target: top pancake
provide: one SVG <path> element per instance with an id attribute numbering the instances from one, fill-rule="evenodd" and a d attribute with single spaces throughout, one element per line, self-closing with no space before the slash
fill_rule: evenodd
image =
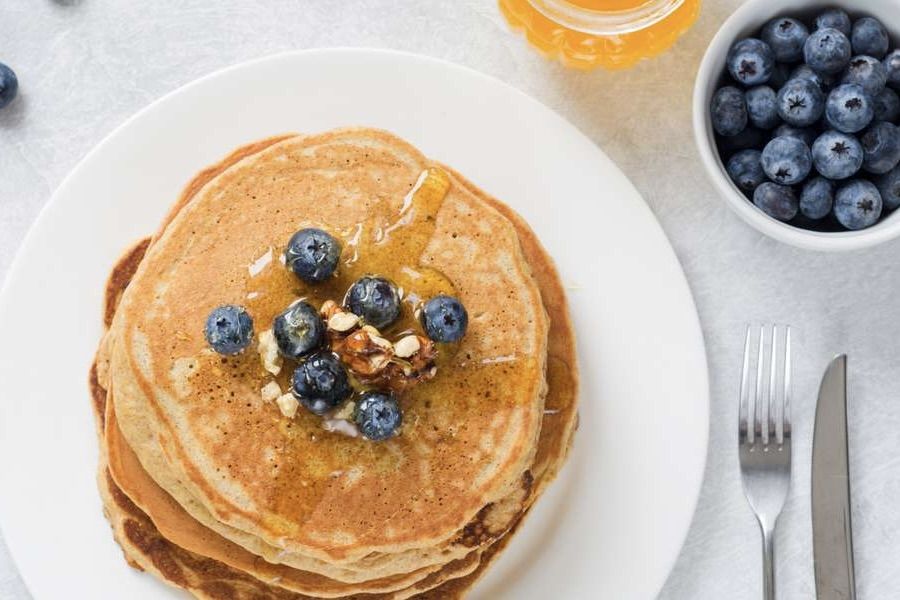
<path id="1" fill-rule="evenodd" d="M 540 296 L 509 220 L 450 177 L 450 189 L 427 228 L 410 229 L 397 217 L 421 172 L 434 165 L 396 137 L 370 130 L 348 130 L 286 140 L 244 159 L 207 183 L 159 235 L 125 293 L 110 334 L 110 379 L 115 382 L 115 407 L 123 433 L 147 472 L 183 504 L 193 498 L 220 521 L 285 550 L 333 561 L 354 561 L 372 552 L 396 552 L 435 545 L 462 529 L 484 505 L 508 495 L 532 461 L 542 416 L 547 325 Z M 442 290 L 451 285 L 472 316 L 468 333 L 451 359 L 439 365 L 438 377 L 403 394 L 404 425 L 399 436 L 381 444 L 322 431 L 319 417 L 302 412 L 290 422 L 270 403 L 263 403 L 258 392 L 269 379 L 254 350 L 227 361 L 207 350 L 202 334 L 203 321 L 211 308 L 224 303 L 248 304 L 258 333 L 269 327 L 274 316 L 300 295 L 313 294 L 275 260 L 265 267 L 261 286 L 248 268 L 270 251 L 277 257 L 293 231 L 314 223 L 346 238 L 389 232 L 393 240 L 409 240 L 369 262 L 364 251 L 375 245 L 360 243 L 358 262 L 341 265 L 349 280 L 370 269 L 403 283 L 407 293 L 416 291 L 416 280 L 400 269 L 415 271 Z M 169 469 L 185 488 L 175 493 L 159 473 Z M 248 302 L 250 291 L 257 292 L 259 300 Z M 352 261 L 346 242 L 343 260 Z"/>

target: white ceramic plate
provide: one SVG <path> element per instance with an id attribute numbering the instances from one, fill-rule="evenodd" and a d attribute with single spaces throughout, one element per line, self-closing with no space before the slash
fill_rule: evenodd
<path id="1" fill-rule="evenodd" d="M 658 592 L 678 553 L 692 517 L 704 470 L 708 423 L 708 386 L 703 340 L 689 289 L 668 241 L 638 193 L 602 151 L 555 113 L 513 88 L 476 72 L 437 60 L 394 52 L 363 50 L 325 50 L 285 54 L 236 66 L 195 82 L 158 101 L 121 126 L 88 155 L 58 189 L 23 244 L 0 297 L 0 516 L 6 541 L 34 598 L 157 598 L 175 593 L 153 579 L 127 567 L 104 519 L 94 481 L 97 449 L 85 378 L 101 331 L 100 313 L 104 281 L 119 252 L 132 241 L 153 231 L 171 202 L 193 174 L 241 144 L 284 131 L 319 131 L 348 124 L 387 128 L 412 142 L 428 155 L 452 165 L 490 193 L 508 202 L 530 222 L 556 261 L 567 285 L 578 332 L 583 387 L 581 420 L 572 459 L 502 557 L 477 588 L 477 598 L 651 598 Z"/>

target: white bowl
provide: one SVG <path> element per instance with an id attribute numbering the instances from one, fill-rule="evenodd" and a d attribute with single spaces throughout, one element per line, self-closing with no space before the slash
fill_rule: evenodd
<path id="1" fill-rule="evenodd" d="M 734 211 L 746 222 L 761 232 L 777 240 L 802 248 L 826 251 L 841 251 L 865 248 L 900 236 L 900 209 L 869 228 L 857 231 L 827 232 L 811 231 L 792 226 L 769 217 L 748 200 L 730 180 L 716 148 L 709 110 L 710 97 L 718 87 L 723 73 L 727 51 L 734 41 L 743 37 L 756 36 L 766 21 L 779 16 L 794 16 L 805 20 L 827 7 L 836 6 L 844 9 L 854 18 L 863 15 L 871 15 L 881 20 L 891 35 L 892 43 L 900 47 L 900 0 L 847 0 L 836 2 L 805 0 L 749 0 L 727 19 L 709 45 L 700 66 L 695 82 L 693 101 L 693 123 L 696 141 L 703 164 L 723 197 Z"/>

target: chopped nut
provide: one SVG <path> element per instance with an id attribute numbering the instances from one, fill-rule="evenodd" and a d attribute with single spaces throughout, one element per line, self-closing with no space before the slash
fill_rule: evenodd
<path id="1" fill-rule="evenodd" d="M 280 373 L 282 366 L 283 360 L 279 352 L 277 342 L 275 339 L 272 329 L 261 332 L 259 336 L 258 349 L 263 366 L 265 370 L 276 376 Z"/>
<path id="2" fill-rule="evenodd" d="M 327 322 L 333 316 L 341 312 L 344 312 L 342 307 L 332 300 L 328 300 L 323 303 L 320 309 L 320 314 Z"/>
<path id="3" fill-rule="evenodd" d="M 277 398 L 276 402 L 281 412 L 285 417 L 292 418 L 295 416 L 299 407 L 299 403 L 295 397 L 292 394 L 286 393 Z"/>
<path id="4" fill-rule="evenodd" d="M 382 337 L 379 331 L 375 328 L 369 325 L 365 325 L 363 328 L 364 331 L 369 334 L 371 341 L 375 344 L 383 348 L 387 349 L 392 348 L 392 344 L 386 339 Z"/>
<path id="5" fill-rule="evenodd" d="M 422 347 L 416 335 L 407 335 L 394 344 L 395 356 L 402 358 L 408 358 L 417 352 Z"/>
<path id="6" fill-rule="evenodd" d="M 363 327 L 344 338 L 332 340 L 332 349 L 341 359 L 344 364 L 356 375 L 364 378 L 374 376 L 385 368 L 393 357 L 393 349 L 391 343 L 378 336 L 371 333 L 373 329 L 369 327 Z"/>
<path id="7" fill-rule="evenodd" d="M 261 388 L 261 395 L 263 400 L 268 402 L 274 400 L 282 395 L 282 391 L 277 381 L 271 381 Z"/>
<path id="8" fill-rule="evenodd" d="M 337 312 L 329 318 L 327 323 L 328 329 L 342 333 L 349 331 L 359 325 L 359 317 L 351 312 Z"/>

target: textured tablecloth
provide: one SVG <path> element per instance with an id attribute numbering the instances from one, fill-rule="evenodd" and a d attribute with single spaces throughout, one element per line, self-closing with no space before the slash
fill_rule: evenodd
<path id="1" fill-rule="evenodd" d="M 848 352 L 851 358 L 851 460 L 858 587 L 860 600 L 891 598 L 900 594 L 900 391 L 896 368 L 900 349 L 900 241 L 862 252 L 830 255 L 800 251 L 765 238 L 741 222 L 720 201 L 699 164 L 691 132 L 690 105 L 693 78 L 704 49 L 720 23 L 740 3 L 736 0 L 707 0 L 697 26 L 666 56 L 621 73 L 568 71 L 539 57 L 506 28 L 493 0 L 314 0 L 68 0 L 1 0 L 0 5 L 0 60 L 15 68 L 20 79 L 20 98 L 0 114 L 0 276 L 4 276 L 27 229 L 64 176 L 95 144 L 137 110 L 171 90 L 219 68 L 280 51 L 327 46 L 364 46 L 403 49 L 464 64 L 509 82 L 561 113 L 601 146 L 636 184 L 671 238 L 695 296 L 707 344 L 712 395 L 709 454 L 702 494 L 687 541 L 660 597 L 666 599 L 753 599 L 761 597 L 759 543 L 756 525 L 741 492 L 736 455 L 736 393 L 744 323 L 751 321 L 791 322 L 797 329 L 794 484 L 777 532 L 779 588 L 783 599 L 813 598 L 809 493 L 809 461 L 814 401 L 819 378 L 831 353 Z M 20 600 L 29 597 L 0 539 L 0 599 Z"/>

